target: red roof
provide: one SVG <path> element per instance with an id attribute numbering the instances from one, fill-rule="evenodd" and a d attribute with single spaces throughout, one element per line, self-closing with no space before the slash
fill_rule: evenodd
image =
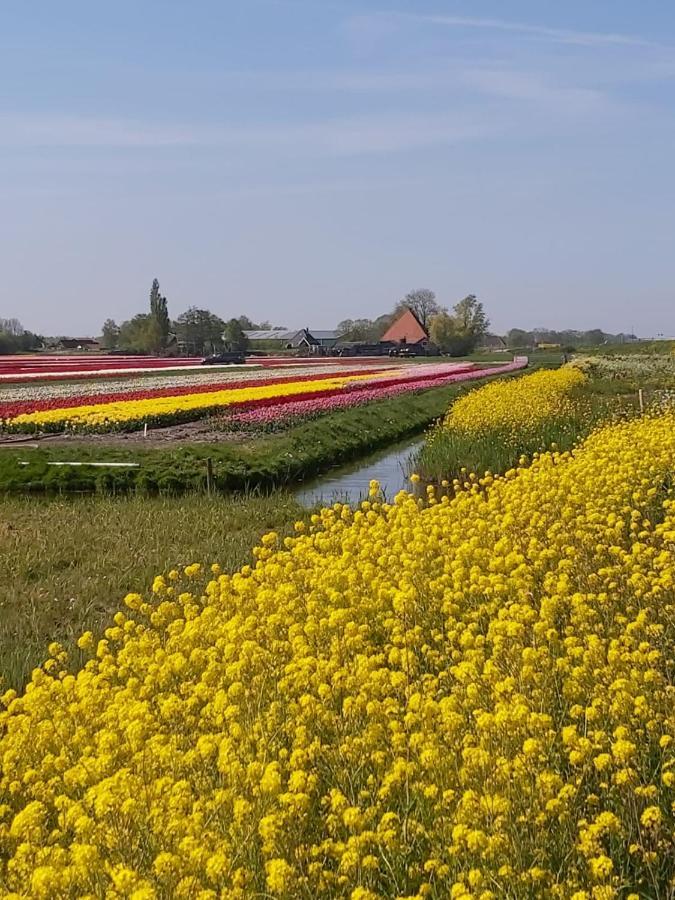
<path id="1" fill-rule="evenodd" d="M 381 342 L 392 342 L 412 344 L 418 343 L 422 341 L 428 341 L 429 337 L 426 331 L 413 311 L 408 308 L 393 323 L 381 338 Z"/>

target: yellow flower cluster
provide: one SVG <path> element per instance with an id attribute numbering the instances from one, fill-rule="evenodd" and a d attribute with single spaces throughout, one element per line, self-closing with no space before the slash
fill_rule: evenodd
<path id="1" fill-rule="evenodd" d="M 422 502 L 405 493 L 384 504 L 371 484 L 371 498 L 355 510 L 339 505 L 325 509 L 291 538 L 265 535 L 251 565 L 232 575 L 194 565 L 156 578 L 148 597 L 133 593 L 99 642 L 86 633 L 79 644 L 92 658 L 73 675 L 58 644 L 21 697 L 8 692 L 0 718 L 0 895 L 16 898 L 272 898 L 557 898 L 584 900 L 670 896 L 675 889 L 675 697 L 673 660 L 675 648 L 675 417 L 666 415 L 605 427 L 572 454 L 544 453 L 528 468 L 511 470 L 488 486 Z"/>
<path id="2" fill-rule="evenodd" d="M 505 429 L 523 430 L 529 426 L 533 427 L 564 414 L 566 403 L 572 392 L 586 381 L 586 376 L 578 369 L 570 367 L 554 370 L 543 370 L 519 378 L 495 381 L 469 393 L 455 402 L 445 420 L 446 426 L 459 431 L 473 433 Z"/>

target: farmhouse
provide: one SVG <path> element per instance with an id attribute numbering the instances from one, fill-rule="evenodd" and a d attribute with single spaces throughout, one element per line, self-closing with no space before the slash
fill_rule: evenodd
<path id="1" fill-rule="evenodd" d="M 384 348 L 389 348 L 391 353 L 404 347 L 409 351 L 421 355 L 430 355 L 437 352 L 437 348 L 431 342 L 427 331 L 412 309 L 406 308 L 385 332 L 380 340 L 380 345 Z"/>
<path id="2" fill-rule="evenodd" d="M 406 308 L 404 312 L 394 321 L 381 338 L 381 342 L 385 343 L 404 344 L 410 345 L 415 344 L 424 344 L 429 342 L 429 336 L 426 330 L 412 309 Z"/>

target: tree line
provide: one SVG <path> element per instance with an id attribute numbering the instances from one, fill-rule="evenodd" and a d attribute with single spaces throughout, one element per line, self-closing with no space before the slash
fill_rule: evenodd
<path id="1" fill-rule="evenodd" d="M 0 318 L 0 355 L 6 355 L 31 351 L 39 349 L 44 345 L 44 338 L 25 329 L 19 320 L 15 318 Z"/>
<path id="2" fill-rule="evenodd" d="M 102 326 L 101 344 L 104 349 L 128 353 L 202 356 L 225 349 L 246 350 L 249 345 L 245 331 L 284 328 L 266 321 L 257 323 L 243 315 L 226 320 L 207 309 L 191 306 L 173 320 L 170 316 L 166 297 L 161 293 L 159 282 L 155 277 L 150 291 L 149 304 L 146 310 L 119 324 L 110 317 Z M 342 341 L 377 343 L 400 314 L 407 308 L 413 311 L 429 335 L 432 342 L 444 352 L 457 356 L 465 355 L 479 346 L 489 327 L 489 322 L 482 303 L 471 293 L 454 305 L 451 311 L 441 305 L 431 289 L 418 289 L 410 292 L 398 302 L 390 312 L 375 318 L 344 319 L 336 329 Z M 627 343 L 638 340 L 634 334 L 609 334 L 600 329 L 559 331 L 543 328 L 528 330 L 513 327 L 504 337 L 507 347 L 514 350 L 531 349 L 540 344 L 552 344 L 571 351 L 578 347 L 598 346 L 608 343 Z M 17 318 L 0 319 L 0 354 L 28 352 L 43 348 L 48 342 L 45 338 L 26 330 Z"/>
<path id="3" fill-rule="evenodd" d="M 530 331 L 517 328 L 512 328 L 506 333 L 505 340 L 509 349 L 528 349 L 533 348 L 540 344 L 548 344 L 559 345 L 562 349 L 570 352 L 579 347 L 587 347 L 600 346 L 604 344 L 619 344 L 637 341 L 636 335 L 627 333 L 614 334 L 605 332 L 601 329 L 581 330 L 575 330 L 569 329 L 558 331 L 545 328 L 537 328 Z"/>
<path id="4" fill-rule="evenodd" d="M 273 326 L 268 322 L 255 323 L 245 315 L 225 320 L 209 310 L 191 306 L 174 320 L 169 317 L 167 298 L 161 294 L 159 281 L 155 277 L 151 287 L 148 312 L 138 314 L 118 325 L 113 319 L 107 319 L 102 326 L 101 342 L 104 349 L 155 355 L 180 352 L 185 355 L 200 356 L 226 349 L 231 350 L 245 350 L 249 344 L 245 330 L 268 329 Z"/>

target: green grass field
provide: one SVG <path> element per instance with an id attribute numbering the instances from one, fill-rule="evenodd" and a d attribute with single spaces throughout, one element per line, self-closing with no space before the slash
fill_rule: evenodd
<path id="1" fill-rule="evenodd" d="M 293 522 L 307 514 L 288 493 L 278 492 L 271 496 L 246 496 L 210 499 L 202 494 L 178 498 L 114 497 L 57 498 L 5 497 L 0 500 L 0 565 L 5 574 L 0 603 L 0 689 L 20 686 L 43 659 L 49 641 L 60 640 L 71 650 L 84 630 L 97 630 L 108 624 L 127 592 L 147 590 L 156 574 L 195 562 L 218 563 L 231 572 L 251 560 L 251 551 L 263 533 L 270 530 L 291 531 Z"/>

